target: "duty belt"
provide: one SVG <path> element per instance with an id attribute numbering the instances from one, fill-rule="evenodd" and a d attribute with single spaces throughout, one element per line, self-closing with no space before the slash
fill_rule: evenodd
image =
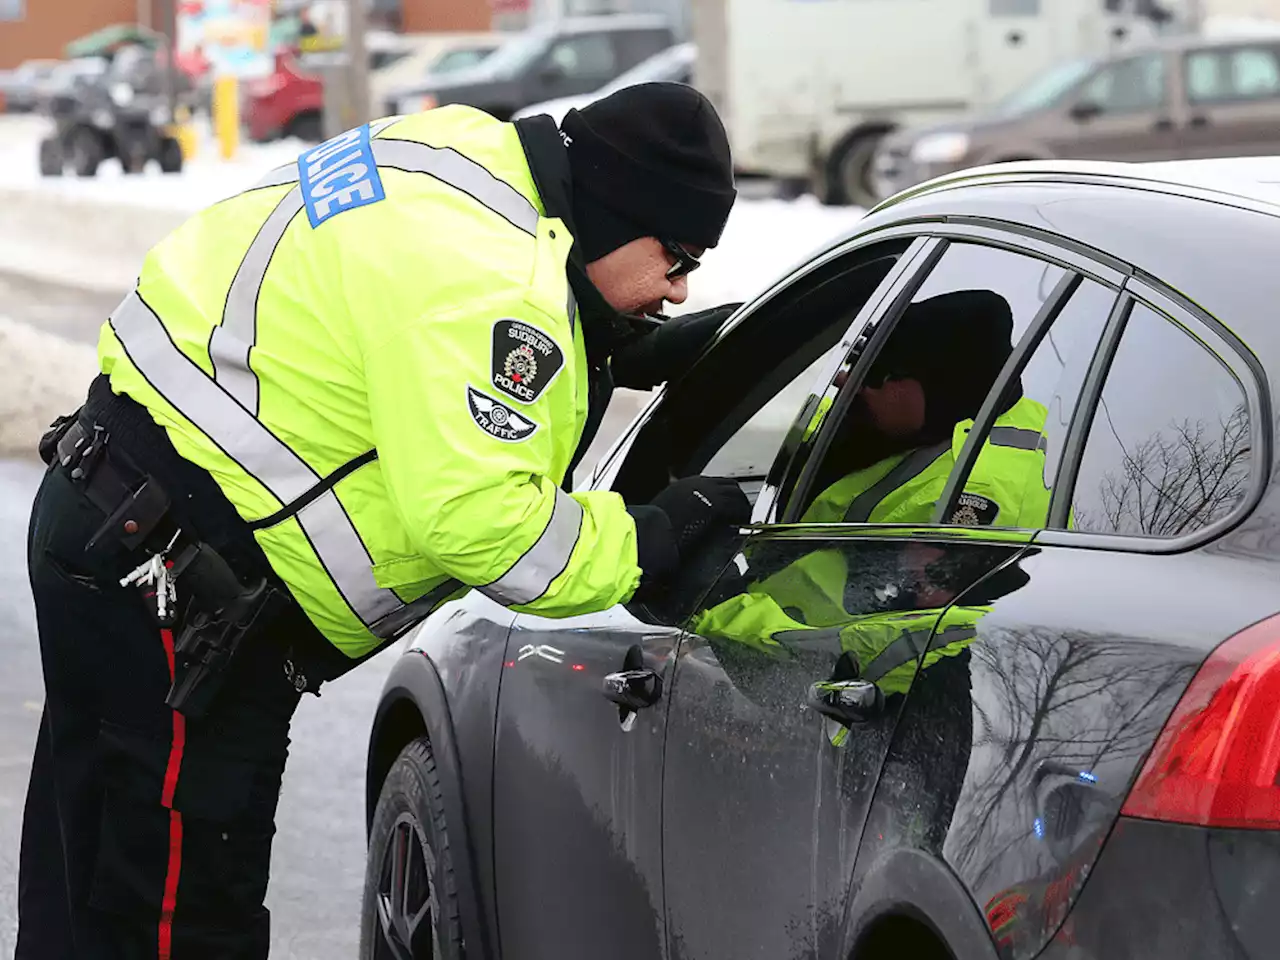
<path id="1" fill-rule="evenodd" d="M 137 468 L 122 451 L 108 451 L 108 431 L 81 415 L 58 418 L 40 442 L 40 454 L 47 464 L 56 463 L 106 519 L 85 545 L 88 551 L 108 537 L 132 552 L 143 551 L 150 557 L 120 581 L 122 586 L 137 585 L 145 591 L 154 587 L 156 620 L 162 628 L 172 627 L 179 618 L 178 579 L 189 596 L 181 629 L 174 643 L 175 678 L 165 702 L 192 720 L 204 715 L 222 683 L 226 668 L 242 643 L 276 618 L 291 601 L 263 576 L 246 587 L 214 548 L 185 531 L 172 516 L 170 496 L 154 478 Z"/>

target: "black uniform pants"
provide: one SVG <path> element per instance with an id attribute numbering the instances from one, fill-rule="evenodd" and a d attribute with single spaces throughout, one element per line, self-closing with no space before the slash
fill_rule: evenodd
<path id="1" fill-rule="evenodd" d="M 34 505 L 29 534 L 29 568 L 37 615 L 46 695 L 24 817 L 20 858 L 18 960 L 131 960 L 135 958 L 248 960 L 269 955 L 269 916 L 264 906 L 276 807 L 287 754 L 289 723 L 300 696 L 286 677 L 282 647 L 274 642 L 245 643 L 232 665 L 227 681 L 206 717 L 191 723 L 164 704 L 173 672 L 173 636 L 156 626 L 139 590 L 117 582 L 143 559 L 110 542 L 86 554 L 85 544 L 104 519 L 56 467 L 47 473 Z"/>

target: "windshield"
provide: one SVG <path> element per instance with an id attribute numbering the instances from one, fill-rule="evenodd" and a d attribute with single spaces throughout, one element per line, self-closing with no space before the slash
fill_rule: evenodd
<path id="1" fill-rule="evenodd" d="M 449 50 L 445 52 L 431 64 L 430 72 L 441 73 L 473 66 L 486 59 L 492 53 L 492 48 L 462 48 Z"/>
<path id="2" fill-rule="evenodd" d="M 995 116 L 1009 117 L 1036 111 L 1054 104 L 1097 66 L 1097 60 L 1087 58 L 1064 63 L 1035 78 L 1027 85 L 994 104 L 990 111 Z"/>
<path id="3" fill-rule="evenodd" d="M 667 49 L 643 61 L 617 77 L 599 91 L 601 95 L 607 95 L 629 86 L 644 83 L 678 80 L 693 63 L 693 45 L 682 44 Z"/>
<path id="4" fill-rule="evenodd" d="M 477 65 L 492 75 L 510 76 L 519 72 L 539 57 L 546 48 L 548 34 L 544 31 L 530 31 L 513 38 L 500 46 L 497 50 L 485 58 Z"/>

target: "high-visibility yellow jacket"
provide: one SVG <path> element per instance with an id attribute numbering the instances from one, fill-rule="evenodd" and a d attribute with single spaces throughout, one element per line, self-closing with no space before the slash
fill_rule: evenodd
<path id="1" fill-rule="evenodd" d="M 903 636 L 911 641 L 894 647 L 923 653 L 921 623 L 931 624 L 939 611 L 913 611 L 867 614 L 849 611 L 844 607 L 845 586 L 858 572 L 849 568 L 849 557 L 839 548 L 820 548 L 710 609 L 695 615 L 690 628 L 703 636 L 728 638 L 765 650 L 789 640 L 803 639 L 807 630 L 839 630 L 843 649 L 855 651 L 864 668 Z M 1047 413 L 1043 405 L 1024 397 L 997 419 L 974 464 L 950 522 L 968 525 L 992 524 L 1035 529 L 1046 523 L 1050 496 L 1044 477 L 1045 459 L 1042 432 Z M 886 459 L 841 478 L 820 494 L 805 512 L 801 522 L 824 523 L 863 522 L 911 525 L 928 523 L 973 423 L 970 419 L 957 424 L 949 440 Z M 973 632 L 945 619 L 929 659 L 956 654 L 972 640 Z M 915 658 L 888 666 L 883 660 L 876 679 L 887 693 L 905 690 L 916 670 Z M 968 608 L 955 608 L 960 619 L 969 618 Z"/>
<path id="2" fill-rule="evenodd" d="M 323 635 L 351 658 L 360 656 L 403 629 L 404 604 L 435 591 L 444 600 L 471 585 L 513 609 L 557 618 L 604 609 L 629 598 L 639 583 L 634 524 L 619 496 L 608 492 L 566 493 L 561 487 L 587 420 L 589 387 L 583 333 L 565 270 L 573 240 L 561 219 L 547 215 L 517 130 L 473 108 L 450 106 L 420 114 L 377 121 L 319 145 L 249 189 L 196 215 L 155 247 L 145 259 L 136 287 L 102 328 L 98 358 L 114 389 L 143 404 L 183 456 L 208 471 L 256 537 L 275 571 Z"/>

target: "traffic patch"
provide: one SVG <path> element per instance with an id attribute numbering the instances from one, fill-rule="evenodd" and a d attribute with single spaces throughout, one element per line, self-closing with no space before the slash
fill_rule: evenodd
<path id="1" fill-rule="evenodd" d="M 538 430 L 538 424 L 524 417 L 505 404 L 477 390 L 468 383 L 467 390 L 467 399 L 469 412 L 474 423 L 489 435 L 505 442 L 522 442 L 532 436 Z"/>
<path id="2" fill-rule="evenodd" d="M 491 384 L 505 395 L 521 403 L 528 404 L 535 402 L 564 366 L 564 355 L 556 341 L 539 329 L 523 321 L 507 318 L 494 322 L 492 335 Z"/>

